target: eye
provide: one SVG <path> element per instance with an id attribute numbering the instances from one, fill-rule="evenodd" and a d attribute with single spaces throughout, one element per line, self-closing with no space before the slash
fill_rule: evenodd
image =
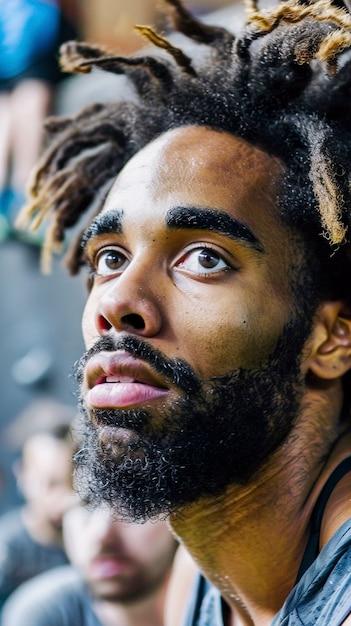
<path id="1" fill-rule="evenodd" d="M 100 276 L 107 276 L 120 273 L 125 270 L 129 262 L 125 254 L 120 251 L 116 249 L 110 248 L 106 249 L 106 248 L 98 252 L 95 258 L 94 263 L 96 274 Z"/>
<path id="2" fill-rule="evenodd" d="M 220 253 L 213 249 L 208 247 L 198 247 L 187 252 L 180 260 L 177 264 L 178 267 L 194 274 L 201 275 L 205 275 L 212 274 L 230 269 L 231 269 L 230 265 L 226 262 Z"/>

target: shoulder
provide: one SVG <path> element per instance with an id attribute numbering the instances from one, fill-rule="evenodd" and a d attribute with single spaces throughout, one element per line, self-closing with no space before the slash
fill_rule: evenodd
<path id="1" fill-rule="evenodd" d="M 288 597 L 284 605 L 272 622 L 272 626 L 284 625 L 291 626 L 297 623 L 305 625 L 315 623 L 321 626 L 338 626 L 344 624 L 351 612 L 351 519 L 349 519 L 337 530 L 323 548 L 318 556 L 296 585 Z"/>
<path id="2" fill-rule="evenodd" d="M 8 570 L 13 571 L 17 566 L 18 561 L 21 557 L 23 550 L 27 548 L 28 544 L 32 543 L 30 538 L 23 525 L 20 509 L 3 514 L 0 519 L 0 566 L 1 578 L 4 572 Z"/>
<path id="3" fill-rule="evenodd" d="M 351 519 L 351 500 L 350 496 L 351 492 L 351 468 L 348 473 L 344 475 L 335 487 L 328 500 L 323 517 L 321 528 L 320 542 L 320 546 L 322 549 L 335 534 L 342 525 L 349 519 Z"/>
<path id="4" fill-rule="evenodd" d="M 0 540 L 8 536 L 12 536 L 24 531 L 23 521 L 22 523 L 21 508 L 16 508 L 16 509 L 9 511 L 5 513 L 0 516 Z"/>
<path id="5" fill-rule="evenodd" d="M 2 626 L 40 626 L 63 626 L 62 616 L 72 613 L 73 621 L 68 623 L 78 623 L 73 620 L 77 610 L 85 600 L 87 593 L 78 573 L 72 566 L 62 566 L 34 577 L 19 587 L 10 597 L 4 605 L 2 616 Z"/>

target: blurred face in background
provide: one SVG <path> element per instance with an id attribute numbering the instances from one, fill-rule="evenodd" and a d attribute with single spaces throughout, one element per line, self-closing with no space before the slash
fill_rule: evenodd
<path id="1" fill-rule="evenodd" d="M 165 522 L 148 522 L 144 524 L 134 524 L 115 521 L 109 508 L 92 509 L 80 503 L 66 514 L 64 521 L 64 544 L 70 561 L 80 571 L 83 578 L 95 597 L 118 602 L 128 602 L 140 600 L 156 592 L 167 580 L 177 545 Z"/>
<path id="2" fill-rule="evenodd" d="M 19 486 L 25 499 L 28 522 L 33 531 L 38 531 L 38 535 L 42 537 L 44 542 L 47 540 L 60 542 L 62 538 L 62 523 L 64 514 L 72 505 L 75 501 L 72 486 L 72 458 L 73 450 L 69 441 L 57 439 L 47 434 L 38 434 L 32 436 L 23 447 L 22 460 L 16 471 Z"/>

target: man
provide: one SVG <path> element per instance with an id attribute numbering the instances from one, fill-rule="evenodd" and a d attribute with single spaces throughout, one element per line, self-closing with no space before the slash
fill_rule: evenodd
<path id="1" fill-rule="evenodd" d="M 262 14 L 251 3 L 248 24 L 236 38 L 225 30 L 201 25 L 175 0 L 167 1 L 177 29 L 212 49 L 195 65 L 183 52 L 149 29 L 141 29 L 154 43 L 167 50 L 171 59 L 152 55 L 126 60 L 80 44 L 66 48 L 65 67 L 87 72 L 94 65 L 129 75 L 140 96 L 140 103 L 91 107 L 75 119 L 48 123 L 54 139 L 37 170 L 31 189 L 32 200 L 24 215 L 41 217 L 51 209 L 55 217 L 47 238 L 46 255 L 63 240 L 65 228 L 75 223 L 106 182 L 118 177 L 70 258 L 72 272 L 82 265 L 88 267 L 90 290 L 82 325 L 88 350 L 78 366 L 82 409 L 86 419 L 86 444 L 77 459 L 80 482 L 98 501 L 105 500 L 135 520 L 166 516 L 207 579 L 200 579 L 188 624 L 258 626 L 296 624 L 334 626 L 351 623 L 350 565 L 351 553 L 349 374 L 351 363 L 350 255 L 349 251 L 351 132 L 349 109 L 349 56 L 351 20 L 349 13 L 326 2 L 286 3 Z"/>
<path id="2" fill-rule="evenodd" d="M 74 451 L 74 447 L 69 424 L 47 426 L 30 435 L 24 443 L 20 460 L 16 466 L 16 474 L 18 485 L 24 497 L 24 504 L 2 516 L 0 520 L 0 607 L 15 589 L 25 581 L 49 569 L 68 563 L 62 540 L 62 519 L 64 514 L 74 501 L 74 495 L 72 489 L 72 467 L 71 458 Z"/>
<path id="3" fill-rule="evenodd" d="M 95 510 L 79 503 L 64 515 L 64 541 L 66 550 L 73 567 L 60 567 L 33 579 L 19 588 L 3 607 L 2 626 L 90 626 L 162 626 L 165 595 L 172 563 L 177 544 L 164 522 L 140 524 L 126 524 L 116 521 L 106 507 Z"/>

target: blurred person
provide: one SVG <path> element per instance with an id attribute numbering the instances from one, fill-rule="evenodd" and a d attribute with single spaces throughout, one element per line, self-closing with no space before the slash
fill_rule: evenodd
<path id="1" fill-rule="evenodd" d="M 173 563 L 172 570 L 167 590 L 167 594 L 164 614 L 166 626 L 180 626 L 183 622 L 189 602 L 189 591 L 193 589 L 200 574 L 199 569 L 196 563 L 182 543 L 177 550 Z"/>
<path id="2" fill-rule="evenodd" d="M 33 579 L 19 588 L 5 604 L 1 626 L 90 626 L 162 626 L 166 593 L 172 564 L 177 545 L 165 522 L 148 522 L 142 525 L 123 523 L 114 519 L 109 508 L 92 509 L 83 504 L 78 504 L 64 516 L 64 543 L 73 567 L 61 567 Z"/>
<path id="3" fill-rule="evenodd" d="M 50 395 L 45 394 L 37 397 L 23 408 L 7 425 L 2 434 L 2 438 L 7 448 L 11 450 L 14 454 L 20 455 L 23 447 L 28 439 L 34 434 L 53 430 L 61 426 L 65 429 L 72 424 L 77 415 L 77 411 L 76 407 L 69 405 Z"/>
<path id="4" fill-rule="evenodd" d="M 35 433 L 29 437 L 23 446 L 21 457 L 14 465 L 18 486 L 24 498 L 24 504 L 4 514 L 0 519 L 0 607 L 9 595 L 23 582 L 40 573 L 57 566 L 69 563 L 62 542 L 62 521 L 65 511 L 74 503 L 74 495 L 72 489 L 72 456 L 74 449 L 70 426 L 62 424 L 52 426 Z"/>
<path id="5" fill-rule="evenodd" d="M 74 9 L 77 2 L 72 0 L 69 8 L 67 0 L 63 5 L 57 0 L 0 0 L 0 53 L 1 57 L 0 74 L 0 240 L 5 239 L 10 232 L 11 223 L 23 200 L 26 181 L 30 171 L 39 155 L 42 143 L 42 123 L 52 108 L 55 86 L 64 78 L 57 61 L 57 52 L 59 44 L 77 34 L 73 25 L 76 18 Z"/>
<path id="6" fill-rule="evenodd" d="M 16 483 L 16 469 L 18 465 L 17 459 L 21 458 L 23 446 L 34 434 L 49 431 L 61 426 L 65 428 L 74 421 L 77 415 L 77 408 L 72 405 L 62 401 L 50 393 L 40 393 L 37 387 L 33 400 L 26 402 L 23 408 L 12 417 L 7 419 L 0 432 L 0 439 L 3 451 L 6 451 L 6 462 L 4 459 L 4 467 L 8 474 L 4 487 L 4 508 L 2 513 L 23 503 L 23 497 Z M 33 372 L 36 368 L 33 360 L 25 366 Z M 12 369 L 19 360 L 13 362 Z M 37 253 L 36 249 L 27 250 Z M 28 307 L 27 309 L 27 320 L 28 318 Z"/>
<path id="7" fill-rule="evenodd" d="M 5 500 L 4 495 L 5 489 L 7 485 L 7 472 L 4 465 L 2 465 L 4 464 L 0 465 L 0 515 L 6 510 L 5 507 Z"/>

